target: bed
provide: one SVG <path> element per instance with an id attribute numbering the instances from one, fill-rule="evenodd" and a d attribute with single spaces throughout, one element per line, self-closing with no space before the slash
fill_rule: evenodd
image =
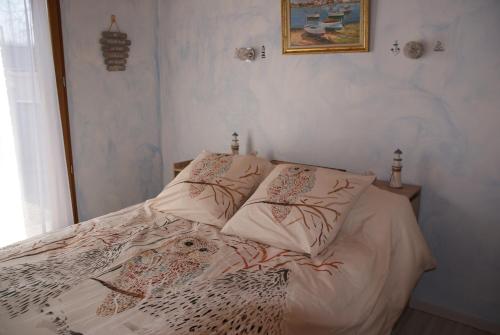
<path id="1" fill-rule="evenodd" d="M 405 306 L 413 289 L 422 273 L 435 265 L 433 259 L 419 229 L 409 201 L 403 197 L 369 186 L 350 211 L 334 241 L 313 257 L 301 252 L 288 250 L 232 235 L 223 234 L 219 227 L 195 221 L 158 209 L 162 194 L 141 204 L 0 249 L 0 335 L 41 334 L 104 334 L 298 334 L 388 334 Z"/>

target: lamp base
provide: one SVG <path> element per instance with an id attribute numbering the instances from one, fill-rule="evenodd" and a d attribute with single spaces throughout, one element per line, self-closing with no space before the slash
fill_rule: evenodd
<path id="1" fill-rule="evenodd" d="M 403 188 L 403 186 L 401 176 L 401 171 L 393 171 L 391 175 L 389 183 L 389 187 L 397 189 L 399 189 Z"/>

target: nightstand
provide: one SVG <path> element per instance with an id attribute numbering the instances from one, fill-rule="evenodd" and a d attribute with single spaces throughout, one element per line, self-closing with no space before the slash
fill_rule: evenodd
<path id="1" fill-rule="evenodd" d="M 173 165 L 173 169 L 174 177 L 175 177 L 185 168 L 190 164 L 192 160 L 186 160 L 188 161 L 175 162 Z"/>
<path id="2" fill-rule="evenodd" d="M 402 189 L 397 189 L 389 187 L 389 182 L 387 181 L 376 180 L 373 185 L 381 189 L 397 194 L 404 196 L 408 198 L 413 208 L 415 214 L 418 220 L 419 212 L 420 200 L 421 190 L 421 186 L 417 185 L 412 185 L 404 184 Z"/>

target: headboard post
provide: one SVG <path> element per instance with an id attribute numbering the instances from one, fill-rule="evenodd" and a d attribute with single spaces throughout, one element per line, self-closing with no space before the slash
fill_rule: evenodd
<path id="1" fill-rule="evenodd" d="M 232 135 L 233 138 L 231 144 L 231 150 L 233 155 L 239 155 L 239 144 L 238 135 L 235 131 Z"/>

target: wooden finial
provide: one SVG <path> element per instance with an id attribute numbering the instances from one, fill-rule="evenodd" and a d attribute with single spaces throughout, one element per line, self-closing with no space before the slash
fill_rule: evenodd
<path id="1" fill-rule="evenodd" d="M 239 155 L 239 145 L 238 134 L 235 132 L 232 134 L 233 138 L 231 145 L 232 154 L 235 155 Z"/>
<path id="2" fill-rule="evenodd" d="M 389 186 L 392 188 L 401 188 L 403 187 L 401 174 L 402 168 L 402 157 L 401 159 L 402 151 L 398 148 L 394 153 L 394 154 L 391 177 L 390 176 Z"/>

